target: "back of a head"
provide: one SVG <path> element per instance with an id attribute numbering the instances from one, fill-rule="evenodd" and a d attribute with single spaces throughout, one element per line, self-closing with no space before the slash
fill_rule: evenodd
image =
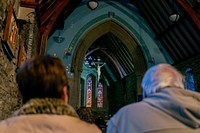
<path id="1" fill-rule="evenodd" d="M 92 110 L 86 107 L 81 107 L 76 110 L 76 111 L 80 118 L 80 119 L 90 123 L 94 123 L 94 118 L 93 117 Z"/>
<path id="2" fill-rule="evenodd" d="M 147 70 L 147 71 L 144 76 L 142 81 L 143 97 L 147 97 L 152 94 L 158 92 L 160 91 L 158 90 L 168 87 L 174 87 L 184 89 L 184 85 L 183 81 L 184 81 L 182 74 L 177 71 L 174 67 L 169 64 L 160 64 L 156 65 Z"/>
<path id="3" fill-rule="evenodd" d="M 23 97 L 23 101 L 24 103 L 33 98 L 46 98 L 44 97 L 53 98 L 61 98 L 62 92 L 63 87 L 68 85 L 67 77 L 65 68 L 61 60 L 56 57 L 54 57 L 47 55 L 43 56 L 41 55 L 26 61 L 23 65 L 21 65 L 17 72 L 16 78 L 18 85 L 20 91 Z"/>

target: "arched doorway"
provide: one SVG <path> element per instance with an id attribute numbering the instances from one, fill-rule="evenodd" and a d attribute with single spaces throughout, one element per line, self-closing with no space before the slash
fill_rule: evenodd
<path id="1" fill-rule="evenodd" d="M 76 90 L 76 92 L 79 92 L 81 81 L 80 76 L 82 71 L 84 59 L 86 54 L 88 50 L 95 41 L 102 36 L 108 33 L 111 33 L 118 38 L 119 38 L 129 51 L 131 58 L 132 56 L 134 67 L 134 75 L 136 78 L 136 92 L 137 92 L 136 96 L 142 95 L 141 94 L 141 89 L 140 84 L 142 76 L 146 70 L 146 62 L 140 46 L 132 34 L 125 29 L 125 28 L 115 21 L 111 20 L 107 20 L 96 25 L 90 30 L 86 33 L 84 35 L 79 43 L 76 48 L 72 59 L 72 66 L 74 69 L 74 87 Z M 75 105 L 80 105 L 80 101 L 77 97 Z M 78 98 L 80 94 L 76 94 L 77 96 Z"/>

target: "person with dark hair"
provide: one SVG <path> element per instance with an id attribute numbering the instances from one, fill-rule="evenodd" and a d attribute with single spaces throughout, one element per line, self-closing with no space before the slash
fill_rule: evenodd
<path id="1" fill-rule="evenodd" d="M 179 71 L 169 64 L 159 64 L 150 68 L 145 74 L 142 81 L 143 96 L 143 100 L 140 102 L 131 104 L 121 108 L 113 117 L 109 120 L 107 128 L 107 133 L 196 133 L 200 133 L 200 93 L 195 92 L 188 90 L 184 89 L 184 78 L 181 73 L 177 72 Z"/>
<path id="2" fill-rule="evenodd" d="M 75 110 L 68 104 L 69 92 L 68 81 L 66 73 L 65 67 L 59 58 L 47 55 L 40 55 L 36 57 L 26 61 L 23 65 L 21 65 L 17 72 L 16 79 L 20 91 L 22 95 L 24 105 L 20 109 L 13 113 L 11 117 L 0 122 L 0 133 L 26 133 L 30 132 L 39 133 L 85 133 L 99 133 L 101 132 L 98 127 L 94 124 L 90 124 L 83 121 L 79 118 Z"/>
<path id="3" fill-rule="evenodd" d="M 85 107 L 81 107 L 76 110 L 76 111 L 79 116 L 80 119 L 85 121 L 89 123 L 94 123 L 94 117 L 92 113 L 92 110 L 89 108 Z"/>

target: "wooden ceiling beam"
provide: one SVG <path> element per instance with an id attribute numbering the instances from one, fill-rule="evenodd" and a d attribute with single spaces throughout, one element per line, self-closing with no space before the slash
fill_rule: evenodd
<path id="1" fill-rule="evenodd" d="M 200 19 L 197 14 L 189 4 L 188 4 L 183 0 L 177 0 L 178 4 L 180 4 L 188 14 L 194 22 L 200 31 Z"/>
<path id="2" fill-rule="evenodd" d="M 20 6 L 23 7 L 32 8 L 36 8 L 40 5 L 39 4 L 38 2 L 35 2 L 35 0 L 20 0 Z"/>
<path id="3" fill-rule="evenodd" d="M 43 25 L 53 16 L 58 15 L 54 13 L 59 12 L 61 12 L 63 10 L 64 6 L 66 6 L 69 2 L 71 0 L 67 0 L 63 1 L 57 0 L 54 4 L 54 5 L 50 7 L 47 11 L 40 16 L 40 24 Z"/>
<path id="4" fill-rule="evenodd" d="M 46 45 L 48 38 L 49 35 L 56 22 L 57 19 L 62 12 L 65 7 L 70 1 L 71 0 L 57 0 L 55 4 L 53 9 L 49 9 L 41 16 L 40 21 L 42 23 L 41 28 L 44 29 L 45 29 L 43 33 L 38 33 L 40 36 L 40 40 L 38 40 L 40 44 L 37 45 L 41 48 L 39 48 L 39 54 L 44 54 L 46 50 Z M 44 18 L 47 17 L 48 19 Z"/>

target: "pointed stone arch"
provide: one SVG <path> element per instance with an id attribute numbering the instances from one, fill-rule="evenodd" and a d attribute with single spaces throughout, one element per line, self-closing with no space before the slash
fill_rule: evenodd
<path id="1" fill-rule="evenodd" d="M 141 89 L 140 84 L 142 76 L 146 70 L 147 69 L 147 65 L 145 60 L 145 56 L 144 56 L 139 44 L 138 43 L 132 34 L 124 28 L 124 27 L 114 20 L 107 20 L 97 24 L 86 33 L 84 35 L 81 39 L 79 43 L 77 45 L 74 52 L 72 60 L 72 66 L 74 69 L 74 89 L 78 89 L 72 94 L 75 95 L 75 96 L 73 100 L 74 102 L 76 101 L 75 105 L 79 105 L 79 101 L 77 101 L 79 96 L 79 94 L 75 94 L 75 92 L 80 92 L 78 91 L 80 88 L 80 75 L 82 71 L 82 67 L 85 55 L 90 46 L 100 37 L 109 32 L 113 33 L 116 37 L 118 37 L 129 50 L 130 53 L 133 59 L 135 68 L 135 72 L 137 77 L 137 90 L 140 95 L 141 93 Z"/>

